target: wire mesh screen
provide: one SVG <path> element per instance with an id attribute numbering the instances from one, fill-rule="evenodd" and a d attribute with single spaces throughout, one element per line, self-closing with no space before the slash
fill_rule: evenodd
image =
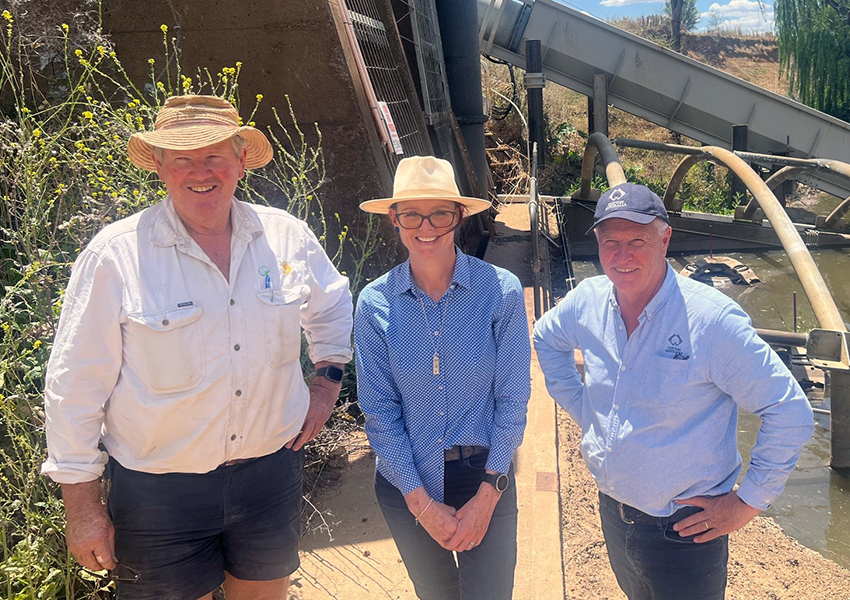
<path id="1" fill-rule="evenodd" d="M 412 104 L 403 84 L 401 69 L 406 68 L 404 64 L 398 65 L 391 51 L 386 30 L 376 6 L 374 0 L 345 0 L 345 2 L 363 60 L 377 100 L 387 104 L 404 154 L 399 156 L 392 148 L 387 148 L 390 161 L 395 165 L 404 156 L 429 154 L 428 133 L 419 129 L 413 111 L 421 110 L 415 97 Z"/>
<path id="2" fill-rule="evenodd" d="M 451 109 L 448 86 L 436 7 L 434 0 L 402 0 L 408 7 L 411 20 L 418 65 L 423 98 L 424 110 L 429 123 L 433 127 L 439 148 L 438 153 L 458 167 L 454 155 L 453 134 L 448 116 Z"/>

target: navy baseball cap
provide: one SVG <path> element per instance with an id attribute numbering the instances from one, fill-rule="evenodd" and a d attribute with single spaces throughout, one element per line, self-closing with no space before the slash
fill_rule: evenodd
<path id="1" fill-rule="evenodd" d="M 660 218 L 669 224 L 669 218 L 663 202 L 655 193 L 645 186 L 631 183 L 623 183 L 608 190 L 602 195 L 597 203 L 594 215 L 594 224 L 587 232 L 588 234 L 603 221 L 613 218 L 620 218 L 641 224 L 649 224 L 656 218 Z"/>

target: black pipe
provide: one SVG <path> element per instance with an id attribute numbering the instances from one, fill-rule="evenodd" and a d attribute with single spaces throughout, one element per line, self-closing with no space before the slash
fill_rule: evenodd
<path id="1" fill-rule="evenodd" d="M 543 87 L 527 87 L 528 117 L 529 141 L 529 148 L 533 148 L 536 142 L 538 151 L 538 168 L 543 168 L 545 164 L 545 127 L 543 107 Z M 533 74 L 542 73 L 542 56 L 540 40 L 526 40 L 526 74 Z"/>
<path id="2" fill-rule="evenodd" d="M 485 147 L 484 124 L 488 118 L 483 111 L 480 57 L 478 42 L 478 17 L 476 0 L 436 0 L 435 5 L 437 10 L 451 104 L 463 138 L 472 161 L 482 192 L 486 191 L 489 171 Z"/>

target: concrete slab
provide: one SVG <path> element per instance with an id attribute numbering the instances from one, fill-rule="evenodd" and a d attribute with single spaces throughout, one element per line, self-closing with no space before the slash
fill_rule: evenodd
<path id="1" fill-rule="evenodd" d="M 415 600 L 413 588 L 375 500 L 373 488 L 374 457 L 369 450 L 352 452 L 349 466 L 337 488 L 323 495 L 320 508 L 329 515 L 330 536 L 327 531 L 312 531 L 302 541 L 302 566 L 293 577 L 290 598 L 301 600 L 397 599 Z M 518 541 L 518 563 L 515 577 L 514 600 L 562 600 L 564 596 L 561 538 L 555 404 L 546 391 L 535 355 L 532 359 L 532 392 L 524 441 L 515 458 L 519 512 Z M 533 299 L 528 210 L 526 205 L 516 204 L 502 207 L 496 222 L 496 234 L 487 252 L 485 260 L 514 272 L 523 284 L 529 318 L 533 318 Z M 545 247 L 541 244 L 542 259 L 545 265 Z"/>

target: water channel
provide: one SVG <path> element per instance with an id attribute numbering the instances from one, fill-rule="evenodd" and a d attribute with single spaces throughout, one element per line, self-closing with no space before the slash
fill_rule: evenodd
<path id="1" fill-rule="evenodd" d="M 846 568 L 850 568 L 850 479 L 837 475 L 829 469 L 829 416 L 816 414 L 816 429 L 780 498 L 763 514 L 772 518 L 793 538 Z M 737 301 L 750 315 L 756 327 L 792 332 L 794 325 L 794 291 L 797 297 L 797 327 L 800 332 L 818 326 L 813 312 L 785 253 L 780 251 L 742 253 L 726 252 L 722 254 L 749 265 L 762 282 L 750 287 L 727 284 L 716 287 Z M 850 249 L 813 250 L 812 255 L 834 297 L 837 307 L 846 320 L 850 322 Z M 759 419 L 742 410 L 739 422 L 739 445 L 745 466 L 749 460 L 749 448 L 754 444 Z M 574 261 L 573 268 L 577 281 L 603 273 L 596 261 Z M 704 255 L 668 256 L 668 261 L 676 270 Z"/>

